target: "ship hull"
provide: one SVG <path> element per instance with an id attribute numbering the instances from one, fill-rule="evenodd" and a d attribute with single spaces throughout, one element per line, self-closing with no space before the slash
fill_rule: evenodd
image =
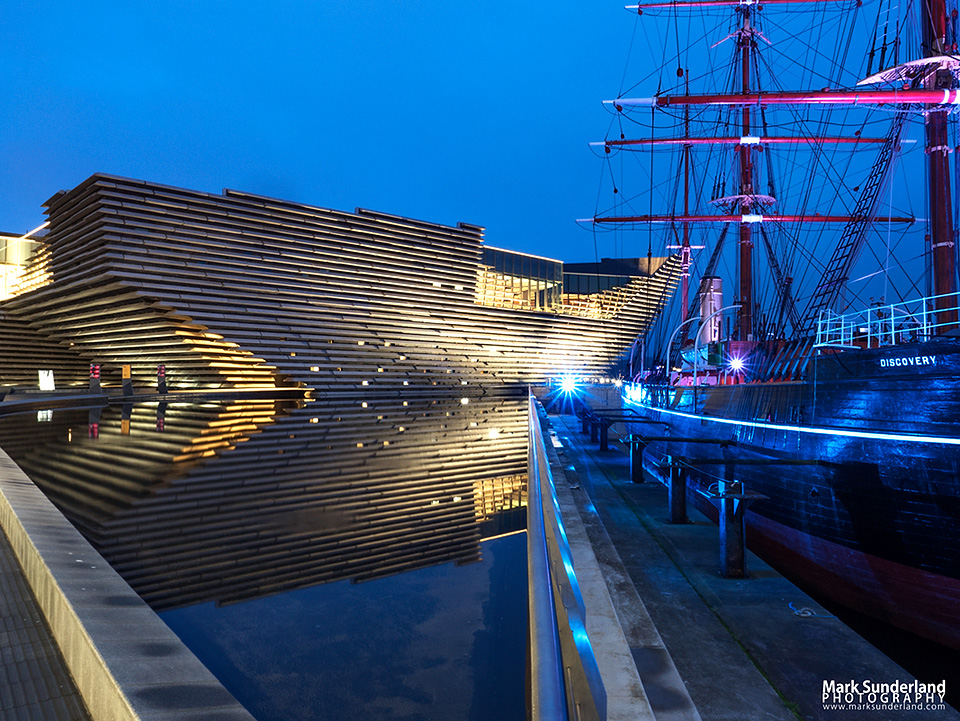
<path id="1" fill-rule="evenodd" d="M 663 422 L 676 441 L 651 443 L 644 454 L 648 467 L 661 466 L 666 455 L 690 460 L 689 498 L 709 514 L 714 508 L 704 497 L 719 479 L 740 480 L 747 491 L 763 495 L 747 512 L 748 542 L 756 551 L 814 590 L 846 606 L 941 643 L 960 649 L 960 445 L 957 421 L 960 416 L 960 340 L 954 338 L 886 349 L 853 350 L 811 358 L 805 381 L 712 387 L 644 389 L 624 401 L 651 419 Z M 651 435 L 649 424 L 637 424 L 630 432 Z M 724 448 L 698 441 L 730 441 Z"/>

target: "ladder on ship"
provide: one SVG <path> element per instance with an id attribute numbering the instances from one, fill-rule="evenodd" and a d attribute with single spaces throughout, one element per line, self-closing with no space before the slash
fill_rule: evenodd
<path id="1" fill-rule="evenodd" d="M 804 371 L 816 331 L 816 324 L 822 312 L 834 308 L 848 280 L 849 272 L 862 247 L 882 194 L 888 186 L 894 159 L 900 147 L 906 119 L 906 113 L 898 112 L 895 116 L 885 140 L 880 149 L 850 219 L 844 227 L 841 237 L 807 306 L 793 335 L 795 340 L 787 344 L 778 352 L 762 375 L 763 380 L 797 378 Z"/>

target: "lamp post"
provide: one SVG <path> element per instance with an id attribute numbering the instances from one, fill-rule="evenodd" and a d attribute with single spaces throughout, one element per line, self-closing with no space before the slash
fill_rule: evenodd
<path id="1" fill-rule="evenodd" d="M 693 363 L 694 369 L 694 389 L 696 389 L 698 382 L 698 369 L 700 329 L 699 328 L 695 342 Z M 700 327 L 706 326 L 712 318 L 726 311 L 741 307 L 741 304 L 738 303 L 721 308 L 709 315 L 703 322 Z"/>
<path id="2" fill-rule="evenodd" d="M 674 340 L 681 329 L 688 324 L 699 319 L 698 316 L 694 316 L 680 323 L 671 336 L 666 348 L 665 369 L 669 364 L 669 359 L 670 349 Z"/>

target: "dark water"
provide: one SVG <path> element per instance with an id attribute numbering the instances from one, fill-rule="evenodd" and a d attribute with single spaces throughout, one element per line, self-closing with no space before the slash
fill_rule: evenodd
<path id="1" fill-rule="evenodd" d="M 237 399 L 54 411 L 0 418 L 0 445 L 259 721 L 307 719 L 525 719 L 526 605 L 525 511 L 526 399 L 488 393 L 453 397 L 380 393 L 305 401 Z"/>
<path id="2" fill-rule="evenodd" d="M 162 613 L 161 617 L 260 721 L 403 719 L 524 719 L 526 624 L 524 614 L 516 612 L 526 601 L 525 536 L 524 532 L 482 543 L 483 561 L 465 566 L 443 564 L 360 584 L 343 581 L 228 606 L 209 603 Z"/>

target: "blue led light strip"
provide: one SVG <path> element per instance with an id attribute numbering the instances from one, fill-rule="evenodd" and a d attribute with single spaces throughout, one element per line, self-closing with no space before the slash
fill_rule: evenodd
<path id="1" fill-rule="evenodd" d="M 875 440 L 886 440 L 953 445 L 960 446 L 960 438 L 919 435 L 872 432 L 823 428 L 794 426 L 760 422 L 740 421 L 682 412 L 655 407 L 644 404 L 625 396 L 627 403 L 653 411 L 692 419 L 747 427 L 815 434 L 820 435 L 860 438 Z"/>

